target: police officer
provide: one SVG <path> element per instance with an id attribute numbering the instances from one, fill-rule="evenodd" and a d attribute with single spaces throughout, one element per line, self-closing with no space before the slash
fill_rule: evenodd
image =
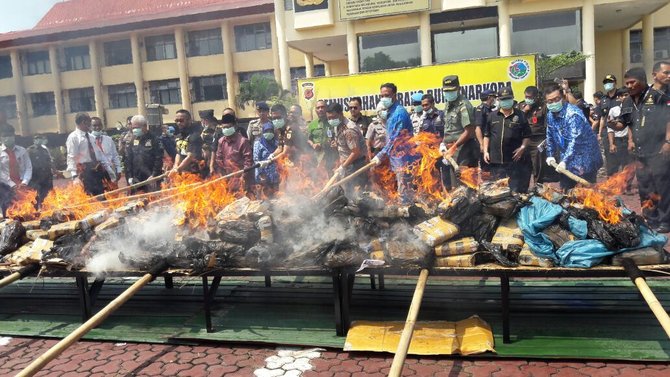
<path id="1" fill-rule="evenodd" d="M 614 129 L 621 130 L 628 126 L 632 131 L 638 163 L 636 174 L 638 183 L 640 200 L 643 204 L 643 214 L 650 224 L 657 231 L 661 233 L 670 233 L 670 171 L 668 167 L 670 163 L 670 97 L 658 91 L 652 89 L 647 83 L 646 74 L 642 68 L 631 68 L 624 74 L 624 82 L 629 91 L 629 95 L 623 102 L 619 121 Z"/>
<path id="2" fill-rule="evenodd" d="M 445 124 L 444 139 L 439 148 L 440 154 L 455 158 L 457 164 L 471 167 L 477 167 L 479 158 L 479 149 L 476 144 L 473 117 L 474 119 L 473 107 L 469 101 L 461 95 L 459 79 L 457 75 L 450 75 L 443 78 L 443 92 L 446 103 L 445 112 Z M 450 188 L 454 182 L 450 174 L 443 174 L 443 180 L 446 187 Z"/>
<path id="3" fill-rule="evenodd" d="M 304 136 L 297 125 L 290 124 L 287 120 L 287 109 L 281 104 L 274 104 L 271 109 L 271 119 L 275 132 L 278 143 L 278 148 L 275 154 L 274 158 L 278 158 L 286 154 L 290 161 L 295 164 L 299 163 L 300 158 L 307 149 L 307 143 Z"/>
<path id="4" fill-rule="evenodd" d="M 475 133 L 476 139 L 479 145 L 480 154 L 483 156 L 484 149 L 483 148 L 483 127 L 489 114 L 490 114 L 495 104 L 496 94 L 494 90 L 484 90 L 480 95 L 481 102 L 474 110 L 474 118 L 473 122 L 475 127 Z M 480 161 L 481 169 L 486 170 L 486 164 L 482 158 Z"/>
<path id="5" fill-rule="evenodd" d="M 261 101 L 256 103 L 256 107 L 258 118 L 250 121 L 246 132 L 249 142 L 253 145 L 257 137 L 262 137 L 262 132 L 263 126 L 268 123 L 270 123 L 269 114 L 270 110 L 269 105 L 265 102 Z"/>
<path id="6" fill-rule="evenodd" d="M 423 110 L 422 106 L 422 102 L 423 92 L 418 92 L 411 95 L 412 108 L 410 114 L 410 119 L 412 123 L 414 135 L 417 135 L 421 130 Z"/>
<path id="7" fill-rule="evenodd" d="M 513 90 L 509 87 L 503 87 L 498 92 L 499 109 L 488 116 L 484 128 L 484 160 L 489 166 L 490 171 L 494 179 L 509 178 L 509 188 L 515 192 L 524 193 L 528 190 L 532 167 L 527 150 L 530 141 L 531 131 L 523 112 L 514 106 Z"/>
<path id="8" fill-rule="evenodd" d="M 126 161 L 126 150 L 132 146 L 132 139 L 131 122 L 132 116 L 128 116 L 127 118 L 125 127 L 123 132 L 118 140 L 118 152 L 121 163 L 125 166 L 127 162 Z M 126 183 L 129 178 L 125 177 Z"/>
<path id="9" fill-rule="evenodd" d="M 176 141 L 177 152 L 174 164 L 170 174 L 185 172 L 197 174 L 204 176 L 202 166 L 204 163 L 202 152 L 202 146 L 201 127 L 193 124 L 190 112 L 186 110 L 182 109 L 177 111 L 175 118 L 175 122 L 179 129 Z"/>
<path id="10" fill-rule="evenodd" d="M 215 146 L 216 142 L 215 135 L 218 124 L 218 120 L 214 116 L 214 109 L 205 110 L 199 111 L 199 114 L 201 121 L 202 130 L 201 137 L 203 141 L 202 148 L 203 159 L 207 162 L 205 176 L 207 176 L 212 172 L 210 162 L 212 161 L 215 151 Z"/>
<path id="11" fill-rule="evenodd" d="M 160 140 L 151 132 L 149 132 L 147 120 L 144 116 L 140 115 L 132 116 L 131 123 L 131 129 L 133 133 L 134 139 L 132 143 L 132 147 L 127 150 L 128 156 L 127 161 L 126 172 L 129 176 L 128 180 L 131 185 L 162 175 L 163 159 L 164 150 Z M 154 182 L 137 188 L 138 191 L 148 192 L 153 191 L 159 186 L 158 182 Z"/>
<path id="12" fill-rule="evenodd" d="M 537 148 L 546 140 L 546 108 L 543 102 L 538 88 L 534 86 L 528 86 L 524 92 L 524 101 L 520 102 L 518 107 L 523 113 L 531 130 L 530 141 L 527 147 L 530 160 L 532 164 L 532 174 L 536 183 L 540 183 L 544 181 L 546 174 L 552 171 L 546 164 L 546 154 Z"/>
<path id="13" fill-rule="evenodd" d="M 37 191 L 37 208 L 41 207 L 41 204 L 48 194 L 53 188 L 53 161 L 47 146 L 47 139 L 46 135 L 40 134 L 36 134 L 33 138 L 33 144 L 27 150 L 31 161 L 33 172 L 32 177 L 29 183 L 30 187 Z"/>
<path id="14" fill-rule="evenodd" d="M 609 144 L 606 133 L 607 133 L 607 126 L 606 122 L 610 109 L 621 104 L 617 99 L 617 80 L 615 76 L 611 74 L 607 74 L 603 80 L 604 95 L 601 100 L 601 106 L 600 104 L 601 113 L 598 130 L 597 131 L 597 137 L 600 144 L 602 155 L 606 166 L 607 164 L 606 153 L 609 149 Z"/>
<path id="15" fill-rule="evenodd" d="M 348 110 L 350 114 L 350 120 L 359 126 L 364 135 L 366 134 L 369 126 L 372 122 L 372 119 L 368 116 L 362 114 L 362 99 L 359 97 L 354 97 L 350 99 L 348 106 Z"/>

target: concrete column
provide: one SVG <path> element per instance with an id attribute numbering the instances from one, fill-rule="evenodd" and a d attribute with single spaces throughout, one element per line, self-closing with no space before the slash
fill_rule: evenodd
<path id="1" fill-rule="evenodd" d="M 276 38 L 277 44 L 281 85 L 283 89 L 290 90 L 291 86 L 290 65 L 289 49 L 286 34 L 284 0 L 274 0 L 276 32 Z"/>
<path id="2" fill-rule="evenodd" d="M 430 17 L 430 11 L 425 11 L 420 14 L 420 43 L 421 61 L 421 65 L 426 66 L 432 64 L 432 51 Z"/>
<path id="3" fill-rule="evenodd" d="M 332 76 L 331 75 L 331 66 L 330 62 L 324 61 L 324 73 L 326 77 Z"/>
<path id="4" fill-rule="evenodd" d="M 654 61 L 654 39 L 653 18 L 653 14 L 647 14 L 642 19 L 642 37 L 643 59 L 643 65 L 648 78 L 651 78 L 651 73 L 653 69 Z"/>
<path id="5" fill-rule="evenodd" d="M 279 57 L 277 33 L 277 26 L 275 20 L 275 18 L 271 18 L 270 22 L 271 28 L 271 40 L 273 41 L 272 46 L 273 63 L 274 73 L 275 80 L 279 83 L 281 83 L 281 75 L 280 70 L 281 72 Z"/>
<path id="6" fill-rule="evenodd" d="M 510 17 L 508 5 L 508 0 L 500 0 L 498 3 L 498 15 L 499 49 L 499 55 L 502 57 L 511 55 L 511 36 Z"/>
<path id="7" fill-rule="evenodd" d="M 133 65 L 133 70 L 134 84 L 136 88 L 137 102 L 137 114 L 146 115 L 146 106 L 144 88 L 144 83 L 142 69 L 142 56 L 139 41 L 139 36 L 135 33 L 131 33 L 131 46 Z"/>
<path id="8" fill-rule="evenodd" d="M 221 26 L 222 34 L 224 58 L 224 67 L 226 78 L 226 87 L 229 107 L 236 109 L 236 88 L 237 76 L 235 72 L 233 57 L 233 33 L 228 21 L 223 21 Z"/>
<path id="9" fill-rule="evenodd" d="M 625 73 L 629 69 L 630 65 L 630 29 L 623 29 L 622 32 L 622 72 Z"/>
<path id="10" fill-rule="evenodd" d="M 24 136 L 28 134 L 29 130 L 28 123 L 29 125 L 29 118 L 27 110 L 26 101 L 23 84 L 23 76 L 21 68 L 21 62 L 18 50 L 11 50 L 10 55 L 12 70 L 12 78 L 16 102 L 17 116 L 17 133 Z"/>
<path id="11" fill-rule="evenodd" d="M 94 99 L 95 103 L 96 113 L 98 117 L 104 120 L 105 118 L 105 106 L 103 102 L 103 98 L 101 74 L 100 70 L 99 57 L 98 45 L 96 41 L 89 41 L 89 51 L 91 67 L 92 76 L 92 83 L 94 91 Z"/>
<path id="12" fill-rule="evenodd" d="M 347 21 L 347 32 L 346 36 L 347 50 L 348 64 L 349 74 L 354 74 L 359 72 L 359 63 L 358 44 L 354 21 Z M 326 68 L 326 76 L 329 76 L 329 68 Z M 326 63 L 326 67 L 329 67 L 328 63 Z"/>
<path id="13" fill-rule="evenodd" d="M 592 95 L 596 90 L 596 85 L 597 81 L 596 74 L 595 49 L 595 13 L 593 0 L 584 0 L 584 4 L 582 8 L 582 48 L 584 54 L 590 56 L 585 62 L 584 98 L 588 102 L 593 103 Z"/>
<path id="14" fill-rule="evenodd" d="M 306 78 L 309 78 L 314 77 L 314 61 L 313 54 L 311 53 L 305 53 L 304 55 Z"/>
<path id="15" fill-rule="evenodd" d="M 180 91 L 182 104 L 182 108 L 191 111 L 191 102 L 189 86 L 188 63 L 186 54 L 184 33 L 183 28 L 179 27 L 175 29 L 175 40 L 178 64 L 180 87 Z"/>
<path id="16" fill-rule="evenodd" d="M 64 108 L 61 82 L 57 49 L 54 45 L 49 48 L 49 55 L 51 74 L 53 85 L 57 127 L 60 133 L 68 133 L 68 128 L 64 118 Z"/>

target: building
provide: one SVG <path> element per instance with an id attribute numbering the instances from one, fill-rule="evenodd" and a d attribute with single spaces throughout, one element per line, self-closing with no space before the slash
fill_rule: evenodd
<path id="1" fill-rule="evenodd" d="M 670 0 L 417 0 L 400 2 L 347 0 L 165 0 L 141 1 L 69 0 L 55 5 L 33 29 L 0 34 L 0 107 L 5 108 L 18 133 L 28 135 L 39 132 L 66 133 L 73 129 L 75 112 L 86 111 L 103 118 L 109 127 L 124 121 L 128 115 L 146 112 L 145 104 L 162 103 L 172 115 L 181 107 L 193 111 L 214 108 L 218 116 L 225 107 L 234 107 L 238 85 L 255 73 L 271 75 L 286 89 L 294 85 L 297 78 L 321 75 L 335 75 L 406 66 L 426 65 L 457 60 L 538 52 L 550 54 L 575 50 L 594 56 L 584 64 L 565 71 L 566 76 L 582 80 L 586 98 L 601 87 L 600 78 L 609 73 L 620 76 L 627 67 L 639 64 L 650 70 L 653 62 L 668 58 L 670 48 Z M 248 106 L 237 111 L 243 117 L 253 116 L 254 111 Z"/>

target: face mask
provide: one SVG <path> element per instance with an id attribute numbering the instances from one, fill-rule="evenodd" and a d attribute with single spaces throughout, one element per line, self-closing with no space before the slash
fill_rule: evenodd
<path id="1" fill-rule="evenodd" d="M 458 91 L 444 91 L 444 94 L 446 101 L 451 102 L 455 101 L 457 99 L 458 95 Z"/>
<path id="2" fill-rule="evenodd" d="M 134 136 L 139 138 L 140 137 L 143 135 L 143 132 L 141 128 L 133 128 L 132 131 Z"/>
<path id="3" fill-rule="evenodd" d="M 531 98 L 527 98 L 526 97 L 525 102 L 527 105 L 531 106 L 535 103 L 535 99 Z"/>
<path id="4" fill-rule="evenodd" d="M 95 137 L 97 138 L 98 137 L 102 136 L 102 132 L 100 131 L 92 131 L 91 134 Z"/>
<path id="5" fill-rule="evenodd" d="M 270 140 L 274 139 L 275 136 L 274 133 L 264 133 L 263 136 L 265 139 L 269 141 Z"/>
<path id="6" fill-rule="evenodd" d="M 39 146 L 43 145 L 42 142 L 43 144 L 43 139 L 39 138 L 35 138 L 34 140 L 34 144 L 35 146 Z"/>
<path id="7" fill-rule="evenodd" d="M 563 106 L 562 100 L 558 102 L 550 104 L 547 104 L 547 109 L 552 112 L 555 113 L 559 112 L 562 110 Z"/>
<path id="8" fill-rule="evenodd" d="M 422 106 L 418 105 L 419 106 L 415 106 L 414 109 L 415 113 L 422 113 L 423 111 L 423 110 Z"/>
<path id="9" fill-rule="evenodd" d="M 382 99 L 381 97 L 379 104 L 388 109 L 392 104 L 393 103 L 391 98 L 387 97 L 383 97 Z"/>
<path id="10" fill-rule="evenodd" d="M 506 99 L 498 101 L 500 102 L 500 107 L 503 109 L 510 109 L 513 107 L 514 101 L 513 99 Z"/>
<path id="11" fill-rule="evenodd" d="M 388 113 L 386 110 L 383 110 L 379 112 L 378 115 L 380 119 L 385 120 L 387 119 Z"/>
<path id="12" fill-rule="evenodd" d="M 336 127 L 340 125 L 341 124 L 341 120 L 338 118 L 334 119 L 332 119 L 328 120 L 329 125 L 333 127 Z"/>
<path id="13" fill-rule="evenodd" d="M 222 128 L 222 134 L 227 137 L 232 136 L 235 132 L 235 128 L 233 127 Z"/>
<path id="14" fill-rule="evenodd" d="M 281 119 L 276 119 L 272 120 L 272 122 L 273 126 L 277 129 L 281 129 L 284 128 L 285 124 L 285 120 L 283 118 Z"/>
<path id="15" fill-rule="evenodd" d="M 426 113 L 430 115 L 431 114 L 432 114 L 434 110 L 432 107 L 430 108 L 427 110 L 426 109 Z"/>
<path id="16" fill-rule="evenodd" d="M 44 138 L 45 139 L 41 139 L 41 145 L 46 146 L 48 143 L 48 139 Z"/>
<path id="17" fill-rule="evenodd" d="M 15 138 L 14 136 L 10 136 L 8 137 L 3 137 L 2 139 L 2 143 L 8 148 L 13 148 L 15 145 Z"/>
<path id="18" fill-rule="evenodd" d="M 615 86 L 614 83 L 609 82 L 604 84 L 604 90 L 608 92 L 614 89 Z"/>

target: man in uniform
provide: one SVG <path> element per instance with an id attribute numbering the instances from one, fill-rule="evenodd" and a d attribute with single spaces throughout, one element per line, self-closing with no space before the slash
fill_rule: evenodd
<path id="1" fill-rule="evenodd" d="M 118 153 L 116 145 L 112 138 L 103 132 L 104 126 L 100 117 L 91 117 L 91 134 L 94 136 L 96 144 L 107 158 L 110 163 L 112 164 L 116 174 L 116 183 L 120 179 L 122 172 L 122 166 L 121 159 Z M 117 187 L 109 187 L 111 190 Z M 115 183 L 113 186 L 117 186 Z"/>
<path id="2" fill-rule="evenodd" d="M 126 167 L 126 173 L 130 184 L 136 184 L 161 175 L 162 173 L 164 149 L 159 139 L 149 130 L 147 121 L 145 117 L 141 115 L 134 115 L 131 120 L 131 125 L 134 138 L 131 148 L 128 149 L 128 164 Z M 155 191 L 159 186 L 158 182 L 154 182 L 137 188 L 138 191 L 148 192 Z"/>
<path id="3" fill-rule="evenodd" d="M 365 135 L 367 132 L 369 126 L 372 121 L 370 117 L 362 114 L 361 112 L 362 108 L 362 99 L 359 97 L 354 97 L 350 99 L 348 106 L 350 115 L 349 119 L 359 126 L 360 130 Z"/>
<path id="4" fill-rule="evenodd" d="M 132 137 L 131 122 L 132 116 L 128 116 L 127 118 L 125 127 L 123 132 L 118 140 L 118 149 L 119 157 L 123 165 L 125 166 L 126 162 L 125 158 L 126 154 L 126 150 L 132 146 Z M 126 178 L 125 178 L 127 183 L 127 176 Z"/>
<path id="5" fill-rule="evenodd" d="M 527 121 L 531 131 L 530 141 L 527 147 L 532 166 L 532 174 L 536 183 L 542 183 L 545 173 L 550 171 L 545 162 L 546 158 L 542 158 L 543 153 L 537 148 L 546 140 L 546 109 L 543 102 L 538 88 L 534 86 L 528 86 L 524 92 L 524 101 L 520 102 L 518 107 L 523 113 Z"/>
<path id="6" fill-rule="evenodd" d="M 489 166 L 490 171 L 494 179 L 509 178 L 509 186 L 512 191 L 520 193 L 527 193 L 529 185 L 532 165 L 526 151 L 530 142 L 531 130 L 522 111 L 514 107 L 513 90 L 509 87 L 502 87 L 498 94 L 499 110 L 488 115 L 484 128 L 484 160 Z"/>
<path id="7" fill-rule="evenodd" d="M 657 231 L 661 233 L 670 233 L 670 171 L 668 167 L 670 163 L 670 97 L 652 89 L 647 83 L 646 74 L 642 68 L 631 68 L 624 75 L 625 84 L 629 91 L 629 95 L 622 105 L 620 120 L 616 125 L 614 129 L 621 130 L 627 126 L 632 131 L 637 155 L 638 165 L 636 173 L 638 184 L 640 200 L 643 204 L 643 214 L 650 224 Z"/>
<path id="8" fill-rule="evenodd" d="M 287 109 L 281 104 L 274 104 L 270 111 L 270 116 L 275 132 L 278 143 L 278 148 L 274 158 L 278 158 L 286 154 L 288 158 L 293 164 L 298 164 L 301 158 L 307 149 L 307 144 L 305 138 L 297 125 L 290 124 L 287 120 Z"/>
<path id="9" fill-rule="evenodd" d="M 224 123 L 222 126 L 222 136 L 218 141 L 218 145 L 215 158 L 216 163 L 215 168 L 215 172 L 222 176 L 244 169 L 247 169 L 254 165 L 253 158 L 253 150 L 250 142 L 238 132 L 234 123 Z M 241 189 L 247 193 L 251 193 L 251 186 L 253 183 L 253 170 L 249 170 L 243 177 L 234 177 L 229 180 L 227 184 L 232 192 L 239 193 Z"/>
<path id="10" fill-rule="evenodd" d="M 370 160 L 386 145 L 386 123 L 387 111 L 385 108 L 377 106 L 377 116 L 369 126 L 367 133 L 365 136 L 366 140 L 366 144 L 368 152 L 368 156 Z"/>
<path id="11" fill-rule="evenodd" d="M 617 80 L 615 76 L 611 74 L 607 74 L 603 80 L 604 95 L 601 100 L 601 106 L 600 104 L 601 114 L 597 132 L 597 136 L 600 146 L 602 155 L 606 164 L 606 153 L 609 149 L 609 144 L 606 133 L 607 131 L 607 119 L 610 109 L 620 104 L 617 100 Z"/>
<path id="12" fill-rule="evenodd" d="M 652 88 L 657 91 L 661 93 L 666 95 L 670 95 L 670 61 L 662 61 L 656 63 L 653 67 L 653 71 L 652 73 L 654 81 Z"/>
<path id="13" fill-rule="evenodd" d="M 412 107 L 410 115 L 410 119 L 412 123 L 414 135 L 418 134 L 421 130 L 422 117 L 423 113 L 423 109 L 421 105 L 421 99 L 424 93 L 418 92 L 411 95 L 411 101 Z"/>
<path id="14" fill-rule="evenodd" d="M 202 147 L 203 141 L 201 135 L 201 128 L 193 124 L 190 112 L 183 109 L 177 111 L 175 118 L 175 122 L 179 130 L 176 139 L 177 153 L 175 157 L 175 162 L 170 174 L 185 172 L 197 174 L 203 176 L 202 172 L 205 163 L 202 153 Z"/>
<path id="15" fill-rule="evenodd" d="M 213 158 L 216 148 L 213 146 L 218 143 L 215 135 L 219 121 L 214 116 L 214 110 L 209 109 L 205 110 L 199 111 L 199 116 L 201 120 L 201 124 L 202 130 L 201 137 L 203 141 L 202 149 L 203 159 L 207 162 L 205 176 L 209 176 L 211 174 L 210 163 Z"/>
<path id="16" fill-rule="evenodd" d="M 322 99 L 316 102 L 315 110 L 317 117 L 308 124 L 307 144 L 313 149 L 317 166 L 324 168 L 328 171 L 334 169 L 337 158 L 337 153 L 330 145 L 330 141 L 334 139 L 334 133 L 331 127 L 328 125 L 326 113 L 326 103 Z"/>
<path id="17" fill-rule="evenodd" d="M 257 138 L 262 136 L 262 129 L 265 124 L 270 123 L 269 114 L 270 109 L 268 104 L 262 101 L 256 102 L 256 107 L 258 118 L 251 121 L 249 123 L 246 134 L 249 141 L 252 146 Z"/>
<path id="18" fill-rule="evenodd" d="M 331 103 L 326 109 L 329 125 L 334 128 L 336 132 L 336 136 L 332 146 L 337 149 L 339 157 L 339 167 L 335 170 L 335 174 L 340 178 L 347 176 L 363 167 L 366 163 L 366 150 L 365 141 L 359 126 L 352 121 L 344 117 L 342 105 L 335 103 Z M 356 187 L 364 187 L 367 183 L 367 175 L 361 174 L 346 185 L 345 189 L 348 194 L 352 194 Z"/>
<path id="19" fill-rule="evenodd" d="M 24 187 L 31 181 L 32 175 L 32 167 L 29 155 L 26 149 L 15 144 L 15 131 L 13 126 L 9 125 L 4 125 L 0 130 L 0 141 L 2 144 L 0 148 L 0 206 L 2 210 L 3 217 L 6 217 L 6 211 L 12 204 L 17 189 Z"/>
<path id="20" fill-rule="evenodd" d="M 460 85 L 458 75 L 450 75 L 443 78 L 443 92 L 446 103 L 445 114 L 445 128 L 443 141 L 440 145 L 439 150 L 441 154 L 449 157 L 453 157 L 459 165 L 463 165 L 469 167 L 477 167 L 479 162 L 479 149 L 475 137 L 475 133 L 473 120 L 474 116 L 473 106 L 460 92 Z M 449 168 L 450 174 L 443 174 L 443 183 L 447 189 L 451 189 L 455 178 L 452 173 L 451 168 Z"/>
<path id="21" fill-rule="evenodd" d="M 424 94 L 421 98 L 422 115 L 420 121 L 418 132 L 429 132 L 434 134 L 441 138 L 444 136 L 445 121 L 443 112 L 439 110 L 435 107 L 435 101 L 433 95 L 429 94 Z M 416 135 L 418 129 L 414 129 Z"/>
<path id="22" fill-rule="evenodd" d="M 47 140 L 46 135 L 40 134 L 36 134 L 33 138 L 33 144 L 27 149 L 30 159 L 33 173 L 29 185 L 32 188 L 37 192 L 37 208 L 41 207 L 41 204 L 48 194 L 53 188 L 53 161 L 47 146 Z"/>

